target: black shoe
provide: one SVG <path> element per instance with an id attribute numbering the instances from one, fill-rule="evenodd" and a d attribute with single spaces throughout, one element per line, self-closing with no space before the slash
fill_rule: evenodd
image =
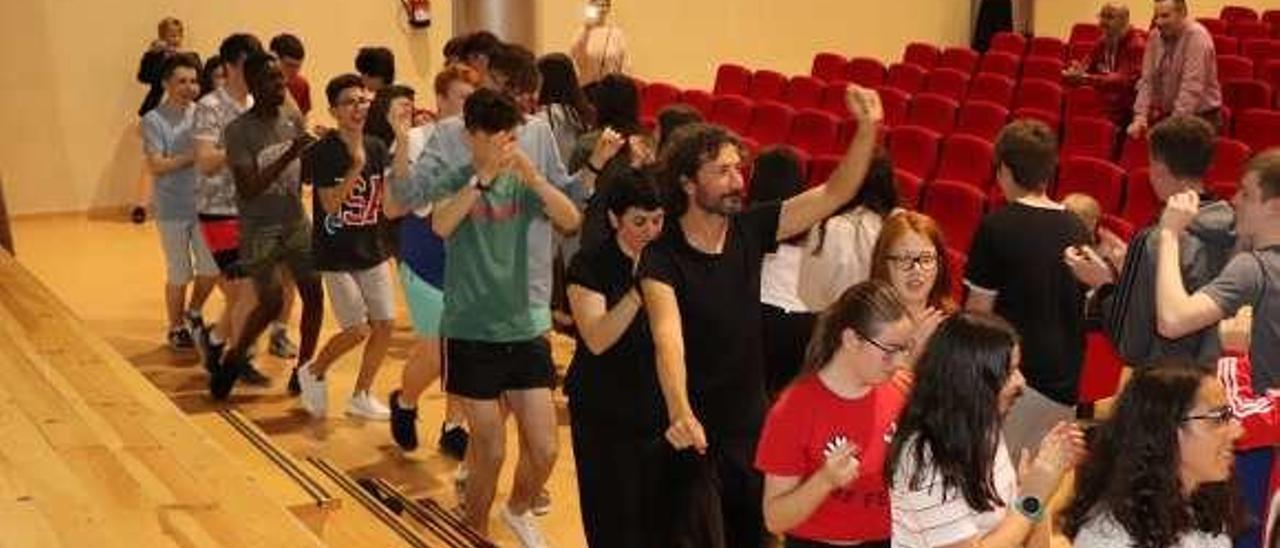
<path id="1" fill-rule="evenodd" d="M 239 379 L 244 382 L 252 386 L 264 387 L 269 386 L 271 382 L 270 378 L 255 368 L 247 359 L 239 374 Z"/>
<path id="2" fill-rule="evenodd" d="M 442 425 L 438 445 L 440 452 L 456 460 L 460 461 L 464 461 L 469 439 L 469 433 L 460 425 L 455 426 L 446 429 L 446 425 Z"/>
<path id="3" fill-rule="evenodd" d="M 298 349 L 296 345 L 289 339 L 287 331 L 283 329 L 279 329 L 274 331 L 270 337 L 268 350 L 271 355 L 284 359 L 291 359 L 297 357 Z"/>
<path id="4" fill-rule="evenodd" d="M 288 393 L 292 396 L 297 396 L 301 394 L 301 389 L 298 377 L 298 366 L 293 367 L 293 368 L 287 384 Z"/>
<path id="5" fill-rule="evenodd" d="M 405 451 L 415 450 L 418 446 L 418 442 L 416 430 L 417 409 L 405 409 L 400 406 L 398 401 L 401 391 L 396 390 L 390 393 L 388 400 L 391 411 L 390 427 L 393 439 Z"/>
<path id="6" fill-rule="evenodd" d="M 141 224 L 145 222 L 147 216 L 145 207 L 139 205 L 134 207 L 133 207 L 130 213 L 130 219 L 135 224 Z"/>
<path id="7" fill-rule="evenodd" d="M 178 327 L 180 328 L 171 329 L 168 334 L 168 343 L 171 349 L 177 351 L 184 351 L 193 349 L 195 345 L 191 332 L 185 327 Z"/>
<path id="8" fill-rule="evenodd" d="M 225 361 L 217 367 L 210 377 L 209 383 L 211 396 L 218 401 L 226 401 L 242 371 L 250 366 L 246 357 L 235 360 Z"/>
<path id="9" fill-rule="evenodd" d="M 226 347 L 226 343 L 218 344 L 214 344 L 205 337 L 205 341 L 207 341 L 207 347 L 202 354 L 202 358 L 205 369 L 212 376 L 217 371 L 222 357 Z"/>

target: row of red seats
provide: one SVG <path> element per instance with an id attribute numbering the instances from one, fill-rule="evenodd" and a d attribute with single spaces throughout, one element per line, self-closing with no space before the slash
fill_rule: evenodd
<path id="1" fill-rule="evenodd" d="M 1247 19 L 1240 19 L 1230 20 L 1222 18 L 1208 18 L 1202 17 L 1196 19 L 1210 32 L 1216 35 L 1225 35 L 1241 39 L 1272 38 L 1280 38 L 1280 19 L 1277 15 L 1280 10 L 1272 10 L 1267 13 L 1271 20 Z"/>

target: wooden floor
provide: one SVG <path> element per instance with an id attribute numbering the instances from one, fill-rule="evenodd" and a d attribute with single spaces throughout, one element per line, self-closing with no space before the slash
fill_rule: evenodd
<path id="1" fill-rule="evenodd" d="M 194 354 L 170 352 L 164 344 L 165 327 L 163 297 L 164 269 L 158 237 L 151 224 L 135 225 L 113 220 L 90 220 L 79 214 L 17 218 L 13 222 L 16 257 L 88 324 L 88 328 L 108 342 L 188 414 L 204 417 L 217 411 L 205 392 L 205 375 Z M 265 356 L 264 351 L 258 365 L 276 381 L 269 389 L 238 388 L 231 403 L 297 458 L 325 457 L 355 477 L 381 476 L 413 496 L 430 496 L 450 508 L 454 503 L 452 476 L 456 464 L 433 450 L 443 410 L 443 397 L 436 386 L 428 390 L 421 407 L 419 434 L 424 446 L 414 453 L 402 453 L 390 438 L 387 423 L 355 420 L 341 414 L 358 367 L 358 352 L 343 358 L 329 374 L 330 417 L 323 421 L 311 420 L 283 388 L 291 363 Z M 560 456 L 548 485 L 553 501 L 551 513 L 540 521 L 553 547 L 585 546 L 581 530 L 564 398 L 557 393 L 556 404 L 560 417 Z M 402 304 L 390 356 L 379 375 L 374 390 L 381 400 L 398 384 L 411 335 Z M 497 501 L 505 500 L 516 455 L 514 425 L 506 463 Z M 516 544 L 497 519 L 491 521 L 490 533 L 503 547 Z M 562 341 L 554 346 L 558 364 L 566 364 L 572 342 Z M 215 318 L 222 302 L 216 294 L 205 311 L 206 318 Z M 336 333 L 334 323 L 327 317 L 321 341 Z"/>

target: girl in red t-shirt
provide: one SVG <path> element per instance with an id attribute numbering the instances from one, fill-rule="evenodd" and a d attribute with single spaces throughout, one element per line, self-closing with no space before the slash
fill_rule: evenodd
<path id="1" fill-rule="evenodd" d="M 907 390 L 898 370 L 912 345 L 913 324 L 891 285 L 874 279 L 851 287 L 820 318 L 806 353 L 801 375 L 785 390 L 768 415 L 757 450 L 755 466 L 765 474 L 764 517 L 770 532 L 786 534 L 787 547 L 861 544 L 886 545 L 891 532 L 889 500 L 881 468 Z"/>

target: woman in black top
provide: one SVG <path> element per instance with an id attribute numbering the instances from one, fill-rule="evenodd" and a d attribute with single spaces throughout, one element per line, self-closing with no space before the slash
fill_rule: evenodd
<path id="1" fill-rule="evenodd" d="M 668 452 L 663 439 L 665 412 L 654 365 L 652 340 L 633 273 L 644 247 L 661 233 L 663 221 L 660 192 L 651 174 L 633 169 L 623 169 L 611 174 L 614 191 L 609 195 L 608 216 L 614 234 L 600 245 L 576 254 L 568 270 L 568 297 L 577 333 L 577 344 L 564 389 L 568 396 L 582 518 L 589 546 L 640 547 L 665 545 L 661 532 L 667 519 L 662 501 L 664 462 Z"/>

